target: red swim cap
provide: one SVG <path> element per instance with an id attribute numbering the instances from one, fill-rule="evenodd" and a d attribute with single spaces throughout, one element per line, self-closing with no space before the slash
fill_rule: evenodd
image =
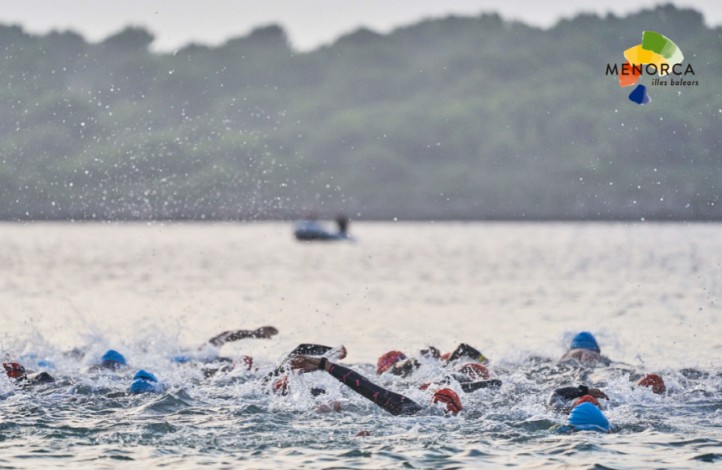
<path id="1" fill-rule="evenodd" d="M 572 407 L 572 409 L 579 405 L 583 403 L 591 403 L 598 407 L 600 409 L 602 409 L 602 405 L 598 402 L 596 398 L 590 395 L 584 395 L 573 402 L 571 409 Z"/>
<path id="2" fill-rule="evenodd" d="M 459 372 L 465 375 L 471 380 L 484 380 L 489 379 L 490 375 L 488 368 L 481 364 L 477 363 L 466 363 L 459 368 Z"/>
<path id="3" fill-rule="evenodd" d="M 644 387 L 651 387 L 653 393 L 663 395 L 666 391 L 666 386 L 663 380 L 659 375 L 653 374 L 649 374 L 639 380 L 637 384 Z"/>
<path id="4" fill-rule="evenodd" d="M 288 395 L 288 377 L 289 376 L 285 375 L 280 378 L 274 382 L 273 386 L 274 392 L 283 395 Z"/>
<path id="5" fill-rule="evenodd" d="M 448 361 L 451 355 L 451 353 L 445 353 L 440 356 L 440 360 L 444 361 Z"/>
<path id="6" fill-rule="evenodd" d="M 24 367 L 20 364 L 16 362 L 12 362 L 8 363 L 3 363 L 3 367 L 5 368 L 6 373 L 9 378 L 17 379 L 25 376 L 26 372 Z"/>
<path id="7" fill-rule="evenodd" d="M 391 351 L 384 354 L 378 359 L 377 364 L 377 374 L 382 374 L 390 368 L 397 362 L 406 359 L 406 356 L 402 352 L 398 351 Z"/>
<path id="8" fill-rule="evenodd" d="M 432 399 L 432 403 L 436 403 L 441 402 L 446 404 L 447 411 L 456 414 L 463 409 L 460 399 L 456 393 L 453 390 L 446 388 L 436 391 Z"/>

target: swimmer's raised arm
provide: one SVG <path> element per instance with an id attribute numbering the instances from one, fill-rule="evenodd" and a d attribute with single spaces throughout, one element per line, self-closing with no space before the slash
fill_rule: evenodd
<path id="1" fill-rule="evenodd" d="M 227 343 L 228 343 L 248 338 L 262 338 L 269 339 L 278 333 L 278 330 L 274 327 L 270 326 L 266 326 L 253 330 L 234 330 L 226 331 L 210 339 L 208 342 L 214 346 L 219 347 Z"/>
<path id="2" fill-rule="evenodd" d="M 299 356 L 291 360 L 291 368 L 310 372 L 323 370 L 347 386 L 393 415 L 413 415 L 424 408 L 412 400 L 400 394 L 388 390 L 373 383 L 363 376 L 350 369 L 331 362 L 324 358 Z"/>

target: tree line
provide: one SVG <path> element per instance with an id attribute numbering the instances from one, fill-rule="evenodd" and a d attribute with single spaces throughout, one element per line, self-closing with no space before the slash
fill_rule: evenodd
<path id="1" fill-rule="evenodd" d="M 720 133 L 722 98 L 718 84 L 722 73 L 722 27 L 709 28 L 698 11 L 663 6 L 622 17 L 581 15 L 544 30 L 491 15 L 426 20 L 382 35 L 362 28 L 310 53 L 293 50 L 282 28 L 270 24 L 215 48 L 192 44 L 171 53 L 152 52 L 153 35 L 144 29 L 128 28 L 96 44 L 71 31 L 32 36 L 16 26 L 0 26 L 0 219 L 294 219 L 309 211 L 370 219 L 631 219 L 716 220 L 722 219 Z M 608 64 L 623 64 L 623 50 L 639 43 L 646 28 L 672 37 L 693 65 L 698 86 L 648 86 L 652 102 L 640 107 L 626 99 L 631 88 L 620 89 L 615 78 L 604 74 Z"/>

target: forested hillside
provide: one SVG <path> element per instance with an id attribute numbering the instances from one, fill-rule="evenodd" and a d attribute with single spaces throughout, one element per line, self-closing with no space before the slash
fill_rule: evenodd
<path id="1" fill-rule="evenodd" d="M 382 35 L 366 30 L 355 31 L 329 46 L 303 54 L 292 49 L 281 27 L 267 26 L 217 47 L 191 45 L 169 54 L 151 53 L 152 33 L 131 27 L 95 45 L 70 31 L 35 37 L 14 26 L 0 26 L 0 219 L 147 219 L 151 218 L 236 219 L 290 218 L 312 209 L 328 216 L 343 211 L 356 218 L 443 219 L 511 218 L 516 219 L 722 219 L 722 154 L 722 28 L 709 29 L 698 12 L 666 6 L 623 17 L 578 16 L 546 31 L 490 15 L 429 20 Z M 623 63 L 622 51 L 640 42 L 643 29 L 655 30 L 675 40 L 693 66 L 699 87 L 648 87 L 653 102 L 642 107 L 630 102 L 615 77 L 605 76 L 606 63 Z"/>

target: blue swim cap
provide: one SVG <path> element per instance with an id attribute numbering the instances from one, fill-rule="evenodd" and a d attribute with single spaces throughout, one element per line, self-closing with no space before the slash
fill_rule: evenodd
<path id="1" fill-rule="evenodd" d="M 133 381 L 129 388 L 129 392 L 133 394 L 150 393 L 157 393 L 160 391 L 158 387 L 155 383 L 140 379 L 138 379 Z"/>
<path id="2" fill-rule="evenodd" d="M 127 365 L 126 361 L 123 355 L 115 350 L 111 349 L 106 351 L 101 358 L 101 362 L 114 362 L 123 365 Z"/>
<path id="3" fill-rule="evenodd" d="M 607 419 L 599 408 L 593 404 L 588 402 L 585 402 L 573 408 L 570 414 L 568 422 L 575 430 L 586 431 L 593 431 L 606 433 L 610 431 L 610 425 Z"/>
<path id="4" fill-rule="evenodd" d="M 142 369 L 137 371 L 133 378 L 134 379 L 129 388 L 129 392 L 134 394 L 147 393 L 159 393 L 162 387 L 157 383 L 158 381 L 155 375 Z"/>
<path id="5" fill-rule="evenodd" d="M 155 375 L 147 371 L 141 369 L 137 371 L 133 378 L 135 380 L 143 380 L 153 382 L 158 382 L 158 381 Z"/>
<path id="6" fill-rule="evenodd" d="M 51 369 L 55 369 L 56 368 L 54 363 L 48 360 L 42 359 L 41 359 L 37 361 L 37 366 L 41 368 Z"/>
<path id="7" fill-rule="evenodd" d="M 573 338 L 569 349 L 584 349 L 594 351 L 598 353 L 601 352 L 596 340 L 592 334 L 588 332 L 580 332 Z"/>
<path id="8" fill-rule="evenodd" d="M 174 363 L 181 364 L 187 363 L 191 361 L 191 357 L 184 355 L 175 355 L 177 356 L 173 356 L 169 359 Z"/>

